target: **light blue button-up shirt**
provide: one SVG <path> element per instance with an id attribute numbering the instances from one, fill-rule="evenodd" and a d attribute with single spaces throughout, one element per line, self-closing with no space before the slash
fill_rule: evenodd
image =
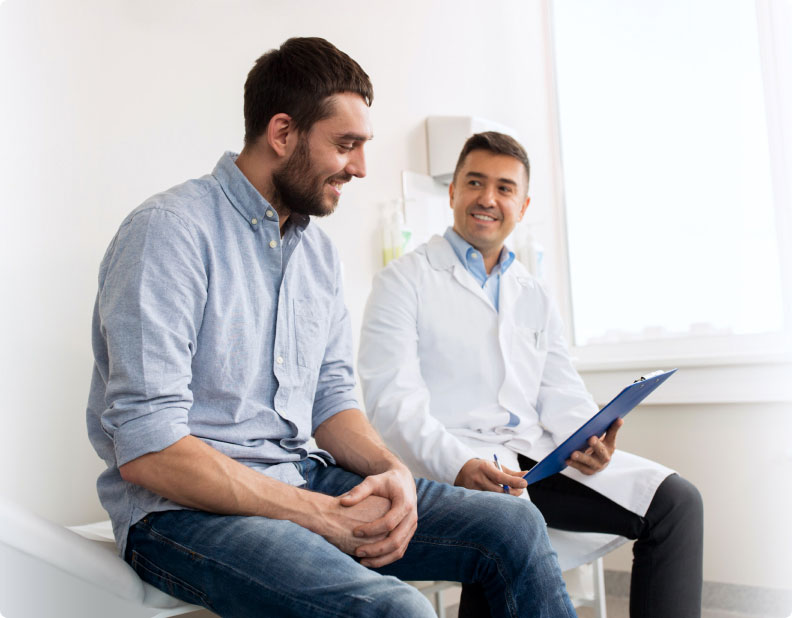
<path id="1" fill-rule="evenodd" d="M 478 282 L 491 301 L 495 309 L 499 311 L 499 294 L 501 273 L 505 273 L 515 258 L 515 254 L 504 246 L 501 252 L 498 261 L 488 275 L 480 252 L 460 236 L 452 227 L 448 227 L 444 235 L 452 247 L 459 260 Z"/>
<path id="2" fill-rule="evenodd" d="M 236 167 L 233 153 L 225 153 L 211 174 L 185 183 L 150 198 L 126 218 L 111 243 L 100 266 L 99 285 L 93 320 L 94 369 L 87 411 L 88 432 L 92 444 L 107 465 L 97 484 L 101 502 L 110 514 L 120 551 L 124 551 L 128 527 L 148 513 L 181 507 L 121 478 L 118 467 L 149 452 L 159 451 L 191 433 L 224 454 L 293 486 L 305 483 L 292 463 L 311 455 L 305 443 L 320 424 L 341 410 L 359 407 L 353 395 L 352 342 L 350 320 L 343 300 L 339 259 L 328 237 L 305 217 L 291 215 L 281 239 L 277 213 Z M 313 455 L 332 461 L 328 453 L 313 450 Z"/>

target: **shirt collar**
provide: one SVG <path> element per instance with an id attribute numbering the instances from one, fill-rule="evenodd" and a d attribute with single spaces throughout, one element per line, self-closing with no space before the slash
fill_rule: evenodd
<path id="1" fill-rule="evenodd" d="M 448 227 L 444 234 L 444 236 L 451 245 L 458 259 L 467 270 L 472 271 L 473 268 L 484 270 L 483 259 L 479 251 L 459 235 L 452 227 Z M 509 267 L 515 259 L 515 254 L 504 246 L 501 251 L 496 267 L 500 266 L 500 272 L 504 273 Z"/>
<path id="2" fill-rule="evenodd" d="M 278 221 L 278 214 L 274 207 L 264 198 L 235 164 L 238 154 L 228 151 L 221 156 L 214 169 L 212 175 L 220 185 L 227 198 L 242 217 L 246 219 L 253 229 L 257 229 L 260 223 L 267 220 L 266 212 L 271 209 L 275 215 L 268 220 Z M 310 217 L 292 212 L 289 217 L 288 224 L 305 228 L 310 222 Z"/>

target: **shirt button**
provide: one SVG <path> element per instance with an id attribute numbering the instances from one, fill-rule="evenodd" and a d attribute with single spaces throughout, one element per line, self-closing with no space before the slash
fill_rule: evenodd
<path id="1" fill-rule="evenodd" d="M 267 210 L 266 212 L 266 216 L 270 218 L 272 218 L 274 214 L 272 210 Z"/>
<path id="2" fill-rule="evenodd" d="M 471 252 L 471 257 L 472 259 L 476 259 L 478 257 L 477 253 L 473 252 L 472 254 Z"/>
<path id="3" fill-rule="evenodd" d="M 279 356 L 276 359 L 277 364 L 282 365 L 284 361 L 283 357 Z"/>
<path id="4" fill-rule="evenodd" d="M 257 218 L 252 218 L 251 220 L 251 224 L 256 225 L 258 222 Z"/>
<path id="5" fill-rule="evenodd" d="M 276 248 L 278 245 L 276 241 L 275 240 L 271 240 L 269 244 L 270 247 L 272 248 Z"/>

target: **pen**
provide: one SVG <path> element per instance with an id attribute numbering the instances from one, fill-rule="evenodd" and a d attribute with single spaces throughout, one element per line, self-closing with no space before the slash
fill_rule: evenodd
<path id="1" fill-rule="evenodd" d="M 499 471 L 503 471 L 498 459 L 497 454 L 493 454 L 494 462 Z M 502 485 L 502 492 L 508 494 L 509 492 L 509 487 L 506 485 Z"/>

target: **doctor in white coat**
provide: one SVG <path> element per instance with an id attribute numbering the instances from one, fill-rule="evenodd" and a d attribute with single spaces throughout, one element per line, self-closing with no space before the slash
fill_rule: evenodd
<path id="1" fill-rule="evenodd" d="M 544 457 L 598 410 L 570 361 L 559 314 L 548 294 L 503 244 L 527 208 L 530 167 L 524 149 L 510 137 L 490 131 L 472 136 L 464 146 L 449 191 L 455 226 L 391 264 L 377 274 L 366 309 L 360 343 L 359 368 L 367 412 L 388 445 L 417 475 L 469 488 L 527 496 L 535 502 L 551 527 L 567 530 L 608 533 L 635 540 L 631 595 L 631 617 L 700 617 L 703 524 L 701 498 L 694 486 L 661 464 L 615 449 L 616 434 L 623 421 L 614 423 L 604 437 L 591 437 L 587 451 L 575 453 L 563 472 L 526 488 L 520 472 Z M 460 616 L 487 616 L 486 599 L 474 586 L 464 586 Z M 492 461 L 495 454 L 504 468 L 501 472 Z"/>

